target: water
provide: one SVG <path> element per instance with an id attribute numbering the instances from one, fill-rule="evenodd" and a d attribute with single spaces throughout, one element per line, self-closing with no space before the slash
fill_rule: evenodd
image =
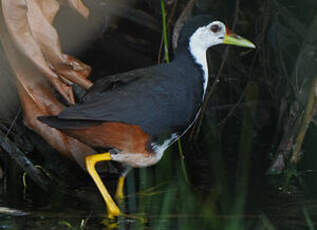
<path id="1" fill-rule="evenodd" d="M 0 229 L 30 229 L 34 230 L 49 229 L 156 229 L 164 230 L 171 229 L 224 229 L 228 230 L 249 229 L 308 229 L 309 221 L 316 219 L 317 201 L 307 196 L 295 187 L 270 187 L 260 191 L 251 187 L 246 194 L 232 192 L 228 198 L 216 188 L 207 191 L 203 191 L 197 187 L 186 184 L 182 178 L 172 177 L 169 181 L 129 193 L 120 207 L 125 215 L 115 220 L 107 219 L 103 202 L 99 197 L 96 190 L 87 187 L 89 193 L 97 199 L 89 203 L 67 197 L 53 199 L 54 195 L 45 197 L 39 200 L 29 198 L 27 192 L 24 200 L 20 201 L 8 198 L 7 194 L 1 194 L 0 199 Z M 131 185 L 145 172 L 135 172 L 138 176 L 131 174 L 127 180 L 126 189 L 131 191 Z M 316 178 L 316 173 L 308 175 L 309 179 Z"/>

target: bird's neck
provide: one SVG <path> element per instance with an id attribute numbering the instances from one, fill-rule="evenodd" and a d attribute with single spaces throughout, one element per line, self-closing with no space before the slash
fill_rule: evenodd
<path id="1" fill-rule="evenodd" d="M 179 69 L 183 72 L 185 72 L 184 76 L 188 76 L 188 81 L 191 82 L 196 82 L 200 84 L 201 88 L 196 88 L 197 90 L 201 90 L 202 96 L 201 100 L 202 99 L 203 101 L 205 95 L 208 82 L 208 69 L 206 57 L 206 53 L 204 56 L 198 55 L 194 56 L 190 49 L 189 45 L 188 47 L 178 47 L 176 51 L 175 52 L 175 56 L 173 62 L 173 63 L 177 65 Z M 193 50 L 194 54 L 196 53 L 194 52 L 200 52 L 197 50 Z M 193 85 L 192 83 L 189 84 Z"/>
<path id="2" fill-rule="evenodd" d="M 206 53 L 207 49 L 200 46 L 199 43 L 200 42 L 199 37 L 197 40 L 195 36 L 192 36 L 190 40 L 189 41 L 188 49 L 190 54 L 192 57 L 195 63 L 199 65 L 203 73 L 203 91 L 204 89 L 203 97 L 205 94 L 208 82 L 208 66 L 207 62 Z"/>

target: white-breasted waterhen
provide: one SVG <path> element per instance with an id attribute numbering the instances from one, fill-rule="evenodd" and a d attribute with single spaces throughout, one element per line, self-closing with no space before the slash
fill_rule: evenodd
<path id="1" fill-rule="evenodd" d="M 88 145 L 98 149 L 111 149 L 115 151 L 85 156 L 86 168 L 95 182 L 106 204 L 109 217 L 122 214 L 108 192 L 95 169 L 95 163 L 102 161 L 117 161 L 129 167 L 145 167 L 157 163 L 161 158 L 165 150 L 186 132 L 191 126 L 199 114 L 206 90 L 208 78 L 208 70 L 206 52 L 209 47 L 221 44 L 230 44 L 245 47 L 256 48 L 253 43 L 231 32 L 222 22 L 214 20 L 211 16 L 195 16 L 183 27 L 173 61 L 169 64 L 161 64 L 106 77 L 94 83 L 81 103 L 67 108 L 56 116 L 41 117 L 37 118 L 51 127 L 58 129 Z M 117 194 L 122 193 L 122 189 L 127 170 L 119 179 Z"/>

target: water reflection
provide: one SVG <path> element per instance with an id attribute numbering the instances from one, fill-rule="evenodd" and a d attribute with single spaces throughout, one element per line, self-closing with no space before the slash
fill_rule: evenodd
<path id="1" fill-rule="evenodd" d="M 45 207 L 32 206 L 29 202 L 24 202 L 19 208 L 9 208 L 11 204 L 7 202 L 1 201 L 0 216 L 0 229 L 30 229 L 34 230 L 41 229 L 151 229 L 158 229 L 162 230 L 169 229 L 226 229 L 230 230 L 243 229 L 307 229 L 309 222 L 316 218 L 316 214 L 312 215 L 312 213 L 317 213 L 317 201 L 309 200 L 305 200 L 303 196 L 295 191 L 283 191 L 279 190 L 263 191 L 263 194 L 258 193 L 248 196 L 246 207 L 242 208 L 243 212 L 236 214 L 231 213 L 221 209 L 220 200 L 215 199 L 215 191 L 211 190 L 209 196 L 203 197 L 199 195 L 201 192 L 184 182 L 182 178 L 177 177 L 166 182 L 137 191 L 128 194 L 124 202 L 120 206 L 125 215 L 117 219 L 116 221 L 107 219 L 102 205 L 93 205 L 89 208 L 80 206 L 74 207 L 70 202 L 58 204 L 52 204 L 48 202 Z M 233 195 L 231 210 L 239 203 Z M 129 191 L 129 183 L 134 183 L 134 180 L 130 179 L 127 185 Z M 253 202 L 257 200 L 259 202 L 250 204 L 247 202 Z M 264 205 L 263 199 L 268 199 Z M 254 199 L 255 195 L 258 199 Z"/>

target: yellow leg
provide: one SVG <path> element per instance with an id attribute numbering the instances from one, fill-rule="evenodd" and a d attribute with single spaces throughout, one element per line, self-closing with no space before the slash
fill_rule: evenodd
<path id="1" fill-rule="evenodd" d="M 125 176 L 120 176 L 119 180 L 118 181 L 117 187 L 115 195 L 116 200 L 118 201 L 123 200 L 124 196 L 124 191 L 123 193 L 125 178 Z"/>
<path id="2" fill-rule="evenodd" d="M 108 161 L 112 160 L 110 153 L 104 153 L 100 154 L 90 155 L 85 158 L 86 168 L 92 178 L 97 186 L 106 204 L 108 214 L 109 218 L 114 218 L 112 217 L 117 216 L 121 215 L 121 211 L 113 200 L 111 196 L 102 181 L 95 168 L 95 164 L 98 162 L 103 161 Z"/>
<path id="3" fill-rule="evenodd" d="M 115 197 L 117 201 L 122 201 L 124 197 L 124 187 L 125 179 L 128 173 L 129 173 L 132 168 L 133 167 L 127 166 L 125 164 L 125 167 L 120 177 L 119 178 L 116 191 Z"/>

